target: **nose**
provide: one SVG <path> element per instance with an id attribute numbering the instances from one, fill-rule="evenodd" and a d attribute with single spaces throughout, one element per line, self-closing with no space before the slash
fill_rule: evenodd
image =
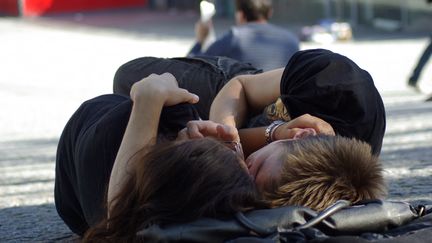
<path id="1" fill-rule="evenodd" d="M 299 129 L 294 136 L 293 139 L 303 139 L 310 136 L 315 136 L 317 135 L 316 131 L 312 128 L 306 128 L 302 129 Z"/>
<path id="2" fill-rule="evenodd" d="M 255 182 L 257 181 L 258 174 L 260 173 L 261 168 L 264 163 L 264 161 L 258 156 L 249 156 L 246 163 L 248 167 L 249 173 Z"/>
<path id="3" fill-rule="evenodd" d="M 250 170 L 252 166 L 252 157 L 250 156 L 248 156 L 245 161 L 245 162 L 247 166 L 248 170 Z"/>

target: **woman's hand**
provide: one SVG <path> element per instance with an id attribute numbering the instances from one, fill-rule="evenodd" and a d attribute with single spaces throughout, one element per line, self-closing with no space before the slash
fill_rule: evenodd
<path id="1" fill-rule="evenodd" d="M 199 102 L 199 97 L 196 95 L 187 91 L 186 89 L 179 88 L 177 81 L 173 75 L 169 73 L 165 73 L 161 75 L 152 74 L 138 82 L 137 82 L 132 86 L 130 94 L 131 99 L 136 103 L 137 103 L 143 100 L 152 100 L 161 102 L 165 106 L 170 106 L 185 102 L 193 104 Z"/>
<path id="2" fill-rule="evenodd" d="M 130 175 L 134 168 L 128 161 L 139 151 L 146 147 L 155 143 L 162 106 L 169 106 L 184 102 L 193 103 L 198 102 L 198 96 L 178 87 L 178 83 L 173 75 L 168 73 L 160 75 L 153 74 L 132 85 L 130 96 L 134 103 L 125 132 L 112 169 L 108 189 L 107 198 L 109 213 L 116 201 L 113 201 Z"/>
<path id="3" fill-rule="evenodd" d="M 283 124 L 275 129 L 274 136 L 275 140 L 289 139 L 293 139 L 299 131 L 306 128 L 310 128 L 314 129 L 317 134 L 332 135 L 336 135 L 331 125 L 318 117 L 312 116 L 308 114 L 303 115 Z"/>
<path id="4" fill-rule="evenodd" d="M 202 138 L 210 136 L 218 139 L 222 141 L 235 141 L 239 142 L 239 137 L 238 130 L 234 127 L 217 123 L 207 120 L 205 121 L 195 120 L 187 122 L 187 127 L 181 130 L 178 134 L 177 140 Z"/>

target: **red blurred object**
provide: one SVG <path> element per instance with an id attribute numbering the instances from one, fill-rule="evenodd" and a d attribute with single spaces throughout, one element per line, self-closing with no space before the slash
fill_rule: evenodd
<path id="1" fill-rule="evenodd" d="M 19 14 L 19 10 L 18 1 L 20 0 L 0 0 L 0 12 L 5 13 L 11 15 L 17 15 Z"/>
<path id="2" fill-rule="evenodd" d="M 42 15 L 50 13 L 57 13 L 72 12 L 90 10 L 113 9 L 117 8 L 130 7 L 139 7 L 147 5 L 147 0 L 21 0 L 21 4 L 22 5 L 17 4 L 20 0 L 0 0 L 0 11 L 9 14 L 16 15 L 20 14 L 24 16 L 35 16 Z"/>

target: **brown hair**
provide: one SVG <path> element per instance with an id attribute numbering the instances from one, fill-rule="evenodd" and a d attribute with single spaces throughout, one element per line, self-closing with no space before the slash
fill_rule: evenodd
<path id="1" fill-rule="evenodd" d="M 236 7 L 237 11 L 242 11 L 245 17 L 248 22 L 255 21 L 260 19 L 264 19 L 269 20 L 272 9 L 272 1 L 270 0 L 236 0 Z"/>
<path id="2" fill-rule="evenodd" d="M 265 205 L 259 199 L 253 182 L 247 172 L 240 164 L 237 155 L 219 142 L 208 138 L 189 140 L 178 142 L 172 142 L 155 146 L 146 151 L 141 151 L 131 158 L 129 163 L 133 163 L 135 170 L 120 192 L 112 201 L 116 202 L 110 212 L 110 219 L 105 218 L 102 222 L 88 230 L 83 241 L 92 242 L 98 241 L 111 242 L 124 241 L 133 242 L 138 240 L 135 236 L 137 231 L 154 224 L 165 224 L 186 222 L 202 217 L 222 217 L 231 215 L 238 211 L 244 211 Z"/>
<path id="3" fill-rule="evenodd" d="M 266 192 L 265 196 L 270 202 L 273 207 L 277 207 L 289 205 L 307 206 L 315 210 L 322 211 L 330 205 L 340 199 L 348 200 L 354 203 L 368 199 L 378 199 L 386 196 L 386 188 L 382 173 L 382 169 L 377 157 L 371 154 L 371 148 L 367 143 L 359 141 L 353 138 L 347 138 L 339 136 L 317 136 L 298 140 L 295 142 L 284 142 L 286 152 L 281 156 L 284 161 L 282 168 L 282 174 L 278 181 L 272 185 L 270 191 Z"/>

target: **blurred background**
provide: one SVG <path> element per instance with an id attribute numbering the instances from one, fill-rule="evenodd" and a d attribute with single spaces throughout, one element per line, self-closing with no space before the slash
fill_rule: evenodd
<path id="1" fill-rule="evenodd" d="M 142 56 L 175 57 L 185 56 L 195 42 L 194 23 L 200 19 L 199 0 L 0 0 L 0 242 L 17 241 L 60 241 L 74 237 L 57 216 L 53 202 L 53 186 L 56 148 L 60 134 L 68 119 L 81 103 L 96 96 L 112 92 L 112 82 L 114 74 L 118 67 L 128 61 Z M 417 87 L 408 87 L 408 80 L 421 55 L 430 42 L 432 31 L 432 5 L 423 0 L 273 0 L 274 14 L 270 22 L 294 32 L 299 38 L 301 49 L 324 48 L 346 55 L 371 74 L 384 100 L 387 112 L 387 130 L 381 155 L 389 188 L 389 198 L 399 200 L 432 199 L 432 102 L 425 102 L 432 94 L 432 60 L 428 61 L 421 74 Z M 216 13 L 213 19 L 216 36 L 220 36 L 234 25 L 234 0 L 215 0 Z"/>

